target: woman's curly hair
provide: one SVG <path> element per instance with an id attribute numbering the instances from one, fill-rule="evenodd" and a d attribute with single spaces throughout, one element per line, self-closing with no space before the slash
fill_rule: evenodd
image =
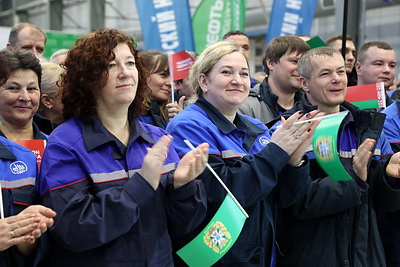
<path id="1" fill-rule="evenodd" d="M 142 58 L 138 55 L 138 51 L 132 38 L 118 30 L 114 29 L 99 29 L 77 40 L 74 47 L 69 50 L 64 66 L 66 72 L 61 75 L 61 80 L 60 85 L 63 89 L 62 98 L 62 102 L 64 106 L 63 115 L 65 120 L 75 117 L 84 120 L 89 120 L 97 116 L 97 100 L 100 94 L 100 90 L 106 85 L 108 77 L 108 65 L 116 57 L 112 50 L 119 44 L 124 43 L 128 45 L 135 59 L 135 64 L 138 71 L 138 83 L 136 95 L 134 100 L 129 107 L 129 117 L 138 116 L 142 115 L 146 111 L 145 100 L 145 96 L 148 94 L 147 83 L 148 72 L 144 65 Z"/>

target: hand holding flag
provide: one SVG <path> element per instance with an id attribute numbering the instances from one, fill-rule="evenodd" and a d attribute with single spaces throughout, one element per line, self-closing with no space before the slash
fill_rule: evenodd
<path id="1" fill-rule="evenodd" d="M 195 60 L 186 50 L 182 50 L 182 51 L 172 54 L 168 54 L 169 67 L 170 73 L 171 82 L 172 94 L 172 103 L 176 102 L 175 101 L 174 96 L 174 81 L 176 80 L 180 80 L 188 77 L 190 69 L 193 64 Z"/>
<path id="2" fill-rule="evenodd" d="M 248 216 L 246 212 L 229 190 L 218 175 L 214 171 L 211 166 L 207 162 L 206 167 L 212 172 L 215 177 L 228 192 L 227 196 L 214 216 L 201 233 L 185 246 L 176 252 L 188 265 L 192 267 L 211 266 L 226 254 L 226 252 L 230 249 L 237 239 Z M 196 148 L 187 140 L 183 140 L 192 150 Z"/>

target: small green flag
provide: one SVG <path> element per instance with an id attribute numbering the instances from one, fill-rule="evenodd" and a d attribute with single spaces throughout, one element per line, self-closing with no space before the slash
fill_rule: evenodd
<path id="1" fill-rule="evenodd" d="M 337 139 L 339 128 L 341 123 L 348 113 L 348 111 L 337 113 L 337 116 L 333 116 L 325 119 L 320 122 L 315 131 L 313 137 L 312 144 L 315 156 L 317 161 L 324 171 L 334 180 L 339 181 L 348 180 L 352 180 L 351 176 L 347 172 L 344 168 L 340 161 L 337 149 Z"/>
<path id="2" fill-rule="evenodd" d="M 315 36 L 310 39 L 311 40 L 306 41 L 307 43 L 311 48 L 314 48 L 326 46 L 328 45 L 318 36 Z"/>
<path id="3" fill-rule="evenodd" d="M 225 199 L 212 219 L 199 235 L 176 253 L 191 267 L 204 267 L 212 265 L 225 255 L 225 254 L 232 246 L 234 244 L 240 233 L 247 217 L 242 211 L 229 194 L 228 193 Z"/>

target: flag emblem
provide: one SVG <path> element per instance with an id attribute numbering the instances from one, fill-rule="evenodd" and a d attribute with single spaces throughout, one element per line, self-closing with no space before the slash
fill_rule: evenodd
<path id="1" fill-rule="evenodd" d="M 204 241 L 207 246 L 217 253 L 224 253 L 226 249 L 230 247 L 230 245 L 232 242 L 232 238 L 230 234 L 227 230 L 223 223 L 219 221 L 218 221 L 213 224 L 210 225 L 209 229 L 205 230 L 206 234 L 204 237 Z"/>
<path id="2" fill-rule="evenodd" d="M 333 140 L 332 136 L 319 136 L 315 142 L 315 145 L 317 149 L 316 152 L 320 160 L 324 162 L 332 161 L 334 157 L 333 154 L 333 147 L 332 149 Z"/>

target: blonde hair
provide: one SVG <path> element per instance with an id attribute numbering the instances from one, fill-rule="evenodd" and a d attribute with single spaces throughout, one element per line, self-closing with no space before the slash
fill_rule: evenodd
<path id="1" fill-rule="evenodd" d="M 56 94 L 61 94 L 61 89 L 58 84 L 59 79 L 60 81 L 61 74 L 65 72 L 65 68 L 64 70 L 60 65 L 54 63 L 44 62 L 45 63 L 41 63 L 42 69 L 41 85 L 40 87 L 41 91 L 41 95 L 45 94 L 49 96 L 50 97 L 54 97 L 58 95 Z M 47 110 L 41 99 L 39 106 L 39 112 L 43 113 Z"/>
<path id="2" fill-rule="evenodd" d="M 229 40 L 225 40 L 216 43 L 208 47 L 201 53 L 192 66 L 190 70 L 189 80 L 193 86 L 193 88 L 198 96 L 202 96 L 203 92 L 199 84 L 198 80 L 201 74 L 205 73 L 206 77 L 215 64 L 224 56 L 230 54 L 234 52 L 239 52 L 243 55 L 246 60 L 248 67 L 249 63 L 246 55 L 242 48 L 241 48 L 233 42 Z"/>
<path id="3" fill-rule="evenodd" d="M 48 95 L 56 93 L 59 91 L 59 87 L 57 83 L 60 79 L 60 75 L 66 71 L 59 65 L 54 63 L 44 62 L 45 63 L 41 63 L 42 69 L 41 89 L 41 93 L 44 94 L 48 94 Z"/>

